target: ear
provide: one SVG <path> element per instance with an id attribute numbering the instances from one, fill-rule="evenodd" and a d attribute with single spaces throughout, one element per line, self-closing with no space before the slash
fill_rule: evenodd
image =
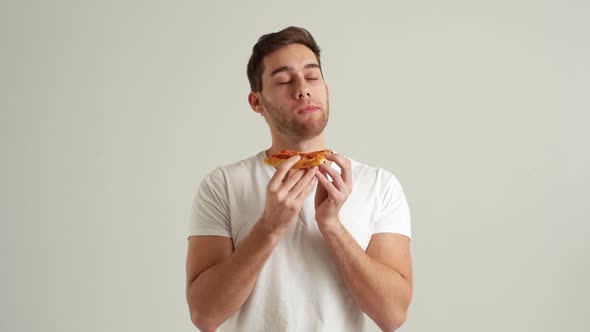
<path id="1" fill-rule="evenodd" d="M 248 102 L 254 112 L 258 113 L 262 115 L 264 111 L 260 100 L 260 96 L 255 92 L 251 91 L 248 96 Z"/>

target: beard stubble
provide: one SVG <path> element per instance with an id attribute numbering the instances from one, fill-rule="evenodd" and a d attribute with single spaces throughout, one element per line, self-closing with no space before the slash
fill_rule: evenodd
<path id="1" fill-rule="evenodd" d="M 271 121 L 276 130 L 285 136 L 300 139 L 308 139 L 317 136 L 323 132 L 327 124 L 329 116 L 329 107 L 327 103 L 326 109 L 320 109 L 321 114 L 319 118 L 313 121 L 316 123 L 310 124 L 307 122 L 301 122 L 289 117 L 285 110 L 275 106 L 263 98 L 262 99 L 263 106 L 268 116 L 266 121 Z"/>

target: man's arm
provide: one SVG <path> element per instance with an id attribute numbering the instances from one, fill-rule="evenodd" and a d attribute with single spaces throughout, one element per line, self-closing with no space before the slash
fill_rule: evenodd
<path id="1" fill-rule="evenodd" d="M 269 182 L 267 189 L 265 208 L 261 217 L 249 233 L 234 250 L 232 241 L 229 237 L 209 236 L 192 236 L 189 240 L 187 260 L 187 286 L 186 293 L 192 322 L 203 332 L 214 331 L 235 312 L 239 309 L 249 296 L 264 265 L 289 225 L 295 220 L 305 199 L 312 189 L 317 168 L 298 170 L 287 176 L 288 171 L 301 158 L 295 155 L 279 167 Z"/>
<path id="2" fill-rule="evenodd" d="M 238 309 L 245 302 L 252 290 L 260 272 L 281 237 L 266 229 L 263 223 L 256 223 L 251 232 L 234 252 L 231 238 L 215 236 L 194 236 L 189 239 L 189 243 L 187 259 L 187 298 L 192 322 L 203 332 L 214 331 Z"/>
<path id="3" fill-rule="evenodd" d="M 315 216 L 319 229 L 327 243 L 344 280 L 352 296 L 361 309 L 376 322 L 383 331 L 393 331 L 404 323 L 412 295 L 412 273 L 409 238 L 399 234 L 379 233 L 373 235 L 365 253 L 339 220 L 339 212 L 352 190 L 352 178 L 351 161 L 338 154 L 328 154 L 325 158 L 336 163 L 341 168 L 341 175 L 328 165 L 320 165 L 319 172 L 316 176 L 321 184 L 317 189 L 315 200 L 316 212 Z"/>
<path id="4" fill-rule="evenodd" d="M 385 233 L 374 234 L 365 253 L 344 227 L 340 223 L 337 227 L 321 230 L 323 235 L 329 247 L 341 274 L 352 296 L 361 309 L 384 331 L 393 331 L 400 327 L 405 320 L 412 296 L 412 268 L 410 250 L 410 239 L 404 235 Z"/>

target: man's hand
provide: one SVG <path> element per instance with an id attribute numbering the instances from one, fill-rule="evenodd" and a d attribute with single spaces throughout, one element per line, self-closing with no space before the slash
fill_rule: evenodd
<path id="1" fill-rule="evenodd" d="M 307 195 L 313 189 L 317 167 L 305 171 L 291 168 L 301 158 L 297 156 L 288 160 L 278 168 L 267 186 L 266 206 L 260 219 L 235 249 L 231 238 L 219 236 L 192 236 L 189 241 L 189 252 L 187 256 L 187 298 L 193 323 L 202 331 L 214 331 L 243 305 L 250 295 L 262 269 L 278 243 L 282 234 L 286 231 L 299 212 Z"/>
<path id="2" fill-rule="evenodd" d="M 351 161 L 338 154 L 327 154 L 326 159 L 335 162 L 340 168 L 342 173 L 340 174 L 330 166 L 324 163 L 319 168 L 319 172 L 315 175 L 321 185 L 317 187 L 315 198 L 315 207 L 316 209 L 315 218 L 321 230 L 328 228 L 339 223 L 339 212 L 352 190 L 352 180 Z M 330 181 L 327 175 L 331 177 L 333 181 Z"/>
<path id="3" fill-rule="evenodd" d="M 315 182 L 314 177 L 317 173 L 317 167 L 308 168 L 307 170 L 291 170 L 292 167 L 301 157 L 297 155 L 290 158 L 278 168 L 267 186 L 266 205 L 262 216 L 260 222 L 268 226 L 271 232 L 277 231 L 280 233 L 284 232 L 297 216 L 302 206 L 305 199 L 314 187 Z"/>

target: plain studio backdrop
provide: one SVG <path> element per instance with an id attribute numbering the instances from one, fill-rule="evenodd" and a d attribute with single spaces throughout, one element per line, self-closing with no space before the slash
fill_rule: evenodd
<path id="1" fill-rule="evenodd" d="M 0 6 L 1 181 L 0 276 L 0 332 L 51 331 L 193 331 L 185 299 L 186 226 L 192 199 L 201 178 L 216 167 L 248 157 L 270 146 L 268 126 L 247 105 L 246 63 L 258 36 L 295 24 L 310 29 L 322 49 L 323 70 L 331 92 L 331 117 L 327 129 L 327 146 L 359 161 L 388 169 L 396 175 L 404 187 L 412 212 L 415 291 L 408 319 L 401 331 L 587 331 L 590 312 L 589 177 L 590 4 L 586 1 L 431 1 L 406 2 L 272 1 L 199 2 L 195 1 L 4 1 Z"/>

